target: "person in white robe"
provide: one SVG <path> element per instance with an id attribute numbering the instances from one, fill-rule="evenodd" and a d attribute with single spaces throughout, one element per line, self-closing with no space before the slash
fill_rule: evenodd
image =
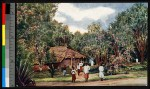
<path id="1" fill-rule="evenodd" d="M 104 78 L 104 68 L 102 64 L 99 66 L 99 76 L 101 80 L 102 82 Z"/>
<path id="2" fill-rule="evenodd" d="M 87 82 L 88 81 L 89 75 L 90 66 L 86 63 L 84 67 L 84 71 L 83 69 L 84 73 L 84 74 L 85 82 Z"/>

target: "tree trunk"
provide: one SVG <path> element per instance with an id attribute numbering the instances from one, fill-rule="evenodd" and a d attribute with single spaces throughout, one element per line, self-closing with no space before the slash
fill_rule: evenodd
<path id="1" fill-rule="evenodd" d="M 118 57 L 119 55 L 118 46 L 115 42 L 114 47 L 115 57 Z"/>
<path id="2" fill-rule="evenodd" d="M 143 64 L 144 60 L 144 55 L 146 47 L 146 43 L 145 45 L 146 41 L 145 38 L 143 41 L 142 33 L 140 33 L 139 29 L 135 29 L 137 30 L 134 32 L 134 37 L 136 41 L 136 46 L 140 54 L 141 64 Z"/>
<path id="3" fill-rule="evenodd" d="M 140 54 L 141 58 L 141 64 L 143 64 L 144 60 L 144 53 L 143 50 Z"/>
<path id="4" fill-rule="evenodd" d="M 98 59 L 97 54 L 95 58 L 96 64 L 97 66 L 98 64 Z"/>

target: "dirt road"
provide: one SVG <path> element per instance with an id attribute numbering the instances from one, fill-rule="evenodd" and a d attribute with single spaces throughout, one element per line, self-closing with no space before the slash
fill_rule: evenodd
<path id="1" fill-rule="evenodd" d="M 91 81 L 87 82 L 79 81 L 74 83 L 70 82 L 37 82 L 36 85 L 39 86 L 147 86 L 147 78 L 145 77 L 141 78 L 134 78 L 120 79 L 109 80 L 99 81 Z"/>

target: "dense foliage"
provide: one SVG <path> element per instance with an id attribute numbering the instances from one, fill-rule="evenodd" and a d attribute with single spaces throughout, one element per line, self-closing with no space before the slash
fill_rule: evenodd
<path id="1" fill-rule="evenodd" d="M 69 32 L 69 30 L 68 26 L 63 24 L 64 23 L 60 23 L 53 19 L 57 10 L 57 6 L 58 4 L 51 3 L 45 4 L 33 3 L 35 4 L 27 3 L 21 3 L 17 4 L 17 53 L 16 64 L 18 65 L 20 60 L 24 59 L 28 59 L 30 61 L 29 63 L 33 64 L 37 62 L 41 64 L 44 62 L 53 62 L 56 60 L 54 56 L 56 55 L 52 54 L 49 54 L 49 48 L 53 46 L 68 46 L 68 47 L 80 52 L 85 55 L 88 57 L 86 58 L 91 58 L 95 59 L 96 64 L 99 64 L 102 60 L 104 63 L 122 60 L 129 62 L 130 62 L 131 59 L 136 59 L 135 54 L 142 62 L 146 59 L 147 39 L 147 25 L 148 11 L 147 13 L 148 8 L 142 4 L 141 3 L 135 4 L 130 8 L 127 9 L 127 10 L 120 13 L 116 16 L 116 20 L 110 24 L 110 28 L 107 30 L 103 30 L 101 24 L 97 22 L 93 22 L 87 26 L 88 33 L 82 34 L 79 32 L 77 32 L 73 34 Z"/>
<path id="2" fill-rule="evenodd" d="M 124 47 L 124 50 L 129 53 L 131 53 L 131 52 L 135 54 L 138 58 L 139 60 L 140 58 L 143 63 L 144 59 L 144 56 L 145 56 L 146 59 L 146 55 L 144 55 L 146 53 L 147 40 L 148 30 L 148 8 L 143 4 L 139 3 L 141 4 L 135 4 L 130 8 L 125 11 L 122 12 L 118 14 L 117 18 L 116 16 L 116 21 L 115 21 L 109 25 L 112 27 L 109 29 L 112 34 L 114 34 L 116 41 L 120 47 Z M 130 55 L 129 57 L 131 57 Z"/>
<path id="3" fill-rule="evenodd" d="M 34 3 L 35 4 L 27 3 L 21 3 L 17 4 L 17 55 L 16 64 L 19 64 L 19 61 L 23 59 L 28 59 L 32 65 L 33 64 L 38 62 L 41 64 L 42 64 L 42 60 L 47 60 L 48 57 L 49 59 L 49 54 L 47 53 L 49 48 L 49 47 L 54 46 L 68 44 L 72 35 L 70 33 L 67 26 L 62 24 L 63 23 L 58 23 L 58 22 L 52 19 L 54 17 L 55 13 L 57 10 L 57 4 L 52 3 L 46 4 L 42 3 L 44 4 Z"/>

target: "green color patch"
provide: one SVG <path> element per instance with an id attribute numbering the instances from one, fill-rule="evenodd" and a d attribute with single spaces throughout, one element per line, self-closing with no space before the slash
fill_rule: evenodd
<path id="1" fill-rule="evenodd" d="M 2 68 L 5 68 L 5 46 L 2 46 Z"/>

